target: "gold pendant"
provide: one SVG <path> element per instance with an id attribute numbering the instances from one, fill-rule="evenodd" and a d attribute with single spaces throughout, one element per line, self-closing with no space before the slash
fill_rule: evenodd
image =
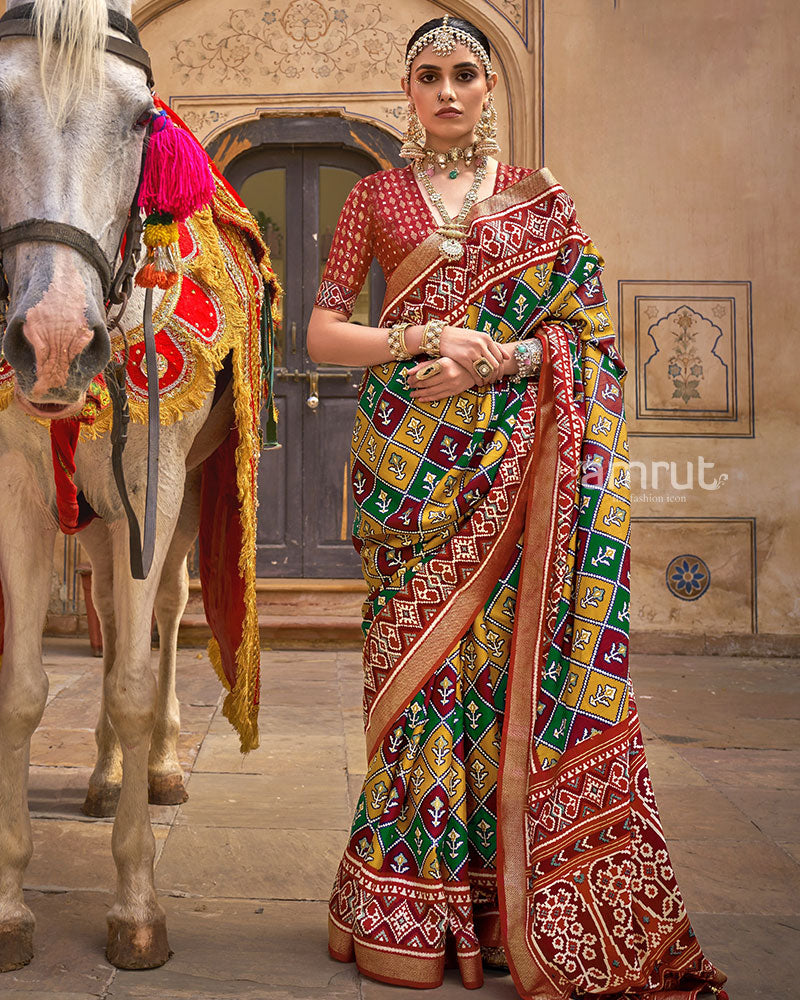
<path id="1" fill-rule="evenodd" d="M 464 247 L 458 240 L 451 238 L 447 238 L 442 240 L 439 247 L 442 254 L 455 261 L 461 259 L 464 254 Z"/>

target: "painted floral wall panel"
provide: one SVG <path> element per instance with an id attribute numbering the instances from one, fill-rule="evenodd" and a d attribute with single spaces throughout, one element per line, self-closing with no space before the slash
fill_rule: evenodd
<path id="1" fill-rule="evenodd" d="M 205 144 L 234 123 L 267 115 L 341 115 L 376 125 L 399 139 L 406 125 L 406 102 L 400 88 L 407 39 L 415 28 L 445 10 L 431 0 L 408 0 L 395 5 L 354 0 L 256 0 L 251 4 L 221 5 L 215 0 L 165 0 L 164 8 L 147 19 L 141 36 L 151 55 L 160 95 L 177 111 Z M 528 42 L 532 28 L 527 0 L 503 0 L 485 4 L 490 36 L 512 42 L 513 53 L 495 50 L 494 61 L 500 80 L 495 96 L 500 118 L 499 133 L 505 156 L 512 162 L 535 143 L 533 117 L 528 114 L 522 89 L 507 86 L 510 79 L 528 79 Z M 530 153 L 523 153 L 523 161 L 532 159 Z"/>
<path id="2" fill-rule="evenodd" d="M 628 415 L 631 433 L 645 435 L 730 437 L 752 437 L 753 431 L 750 287 L 748 282 L 670 282 L 620 281 L 620 336 L 624 358 L 631 372 L 633 385 L 628 387 Z"/>

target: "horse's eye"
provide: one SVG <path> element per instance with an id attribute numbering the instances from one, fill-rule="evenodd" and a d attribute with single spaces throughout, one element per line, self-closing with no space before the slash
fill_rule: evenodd
<path id="1" fill-rule="evenodd" d="M 140 130 L 147 128 L 151 121 L 154 113 L 152 109 L 149 109 L 141 115 L 134 124 L 134 128 Z"/>

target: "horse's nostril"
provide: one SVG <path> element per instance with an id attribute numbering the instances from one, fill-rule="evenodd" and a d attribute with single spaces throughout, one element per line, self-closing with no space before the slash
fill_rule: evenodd
<path id="1" fill-rule="evenodd" d="M 31 380 L 35 377 L 36 359 L 33 347 L 24 334 L 24 319 L 20 316 L 14 316 L 8 323 L 2 345 L 3 354 L 10 365 L 14 368 L 17 373 L 30 373 Z"/>
<path id="2" fill-rule="evenodd" d="M 110 339 L 107 328 L 103 321 L 95 323 L 92 329 L 92 339 L 82 352 L 78 360 L 83 371 L 87 372 L 91 369 L 96 374 L 103 370 L 107 365 L 111 356 L 111 350 Z"/>
<path id="3" fill-rule="evenodd" d="M 110 340 L 105 323 L 101 320 L 96 321 L 89 330 L 84 328 L 71 337 L 65 336 L 62 347 L 57 339 L 48 337 L 43 338 L 39 329 L 29 338 L 24 317 L 17 315 L 10 320 L 3 341 L 3 353 L 8 363 L 14 368 L 17 382 L 23 393 L 40 399 L 49 394 L 70 396 L 84 391 L 90 381 L 107 366 L 111 353 Z"/>

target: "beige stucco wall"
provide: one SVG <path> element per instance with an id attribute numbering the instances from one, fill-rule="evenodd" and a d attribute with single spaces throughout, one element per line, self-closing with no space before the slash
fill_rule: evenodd
<path id="1" fill-rule="evenodd" d="M 549 0 L 545 5 L 545 156 L 550 167 L 575 197 L 583 222 L 607 257 L 606 283 L 615 310 L 622 281 L 623 319 L 620 331 L 630 374 L 626 395 L 632 429 L 631 456 L 649 466 L 652 461 L 676 461 L 684 483 L 686 463 L 714 462 L 706 480 L 728 476 L 718 490 L 635 489 L 639 497 L 677 497 L 679 502 L 634 501 L 634 625 L 671 631 L 800 633 L 797 428 L 800 411 L 796 383 L 799 320 L 797 314 L 798 122 L 792 96 L 798 77 L 792 49 L 800 29 L 800 6 L 790 0 L 672 0 L 667 4 L 607 0 Z M 669 369 L 644 373 L 655 335 L 667 361 L 681 315 L 688 316 L 691 347 L 703 371 L 698 400 L 671 399 Z M 666 590 L 664 574 L 670 559 L 681 554 L 699 555 L 710 568 L 711 587 L 696 601 L 679 600 Z M 728 365 L 729 411 L 717 378 L 725 366 L 714 357 L 712 338 L 719 334 L 717 352 Z M 658 332 L 653 329 L 669 311 L 678 314 Z M 719 409 L 714 415 L 696 413 L 704 402 Z"/>

